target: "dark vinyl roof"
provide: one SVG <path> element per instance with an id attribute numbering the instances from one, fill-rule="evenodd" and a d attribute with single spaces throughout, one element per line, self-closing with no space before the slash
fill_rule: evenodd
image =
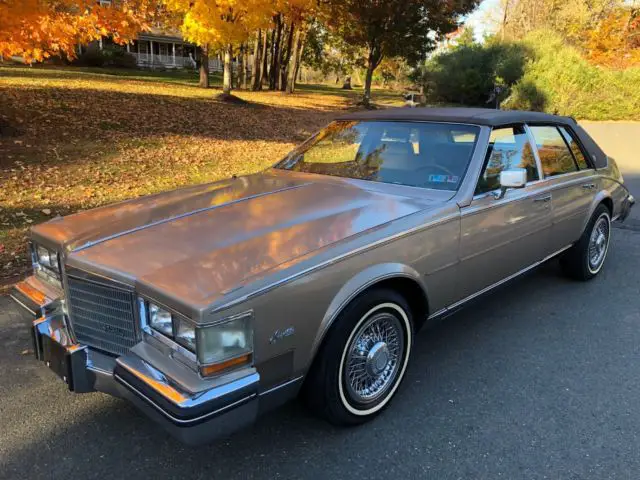
<path id="1" fill-rule="evenodd" d="M 603 168 L 607 166 L 607 157 L 605 153 L 587 133 L 573 118 L 537 112 L 510 110 L 500 110 L 477 108 L 409 108 L 405 107 L 375 110 L 367 110 L 350 113 L 339 117 L 338 120 L 422 121 L 430 121 L 468 124 L 490 126 L 492 127 L 517 123 L 545 123 L 569 125 L 571 130 L 575 133 L 591 157 L 596 168 Z"/>
<path id="2" fill-rule="evenodd" d="M 568 124 L 575 125 L 575 121 L 571 118 L 536 112 L 509 110 L 501 110 L 477 108 L 408 108 L 394 108 L 353 112 L 339 117 L 338 120 L 382 120 L 405 121 L 435 121 L 457 123 L 467 123 L 479 125 L 494 126 L 521 122 L 536 123 L 540 122 Z"/>

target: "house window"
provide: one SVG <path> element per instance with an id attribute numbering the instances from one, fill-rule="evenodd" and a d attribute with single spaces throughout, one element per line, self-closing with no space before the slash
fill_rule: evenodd
<path id="1" fill-rule="evenodd" d="M 111 0 L 99 0 L 100 7 L 101 6 L 111 6 L 112 2 Z"/>

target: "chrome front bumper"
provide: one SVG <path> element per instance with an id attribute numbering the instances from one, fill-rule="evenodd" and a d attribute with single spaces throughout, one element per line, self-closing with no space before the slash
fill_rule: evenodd
<path id="1" fill-rule="evenodd" d="M 230 374 L 223 380 L 205 380 L 186 367 L 178 364 L 143 342 L 124 355 L 117 358 L 74 342 L 65 316 L 59 305 L 37 289 L 39 285 L 31 280 L 17 285 L 11 295 L 20 305 L 39 317 L 32 322 L 31 329 L 36 358 L 42 361 L 64 381 L 70 390 L 79 393 L 98 391 L 127 399 L 182 442 L 193 445 L 203 444 L 224 436 L 254 422 L 258 414 L 258 398 L 259 374 L 252 368 Z M 180 382 L 171 379 L 154 365 L 166 364 L 172 361 L 171 372 L 174 378 L 180 376 Z"/>
<path id="2" fill-rule="evenodd" d="M 623 222 L 629 216 L 631 208 L 635 205 L 636 201 L 632 194 L 628 194 L 624 201 L 623 199 L 621 212 L 618 218 L 619 221 Z"/>

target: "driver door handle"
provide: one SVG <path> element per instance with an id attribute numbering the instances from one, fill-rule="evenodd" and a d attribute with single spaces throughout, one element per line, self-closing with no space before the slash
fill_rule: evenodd
<path id="1" fill-rule="evenodd" d="M 583 184 L 582 187 L 584 189 L 591 190 L 589 189 L 594 189 L 596 187 L 595 184 L 591 183 L 587 184 Z"/>
<path id="2" fill-rule="evenodd" d="M 550 200 L 551 202 L 552 197 L 551 195 L 546 195 L 548 196 L 534 198 L 534 203 L 548 203 Z"/>

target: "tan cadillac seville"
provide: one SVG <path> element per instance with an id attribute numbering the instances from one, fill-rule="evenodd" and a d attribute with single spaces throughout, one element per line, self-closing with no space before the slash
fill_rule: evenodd
<path id="1" fill-rule="evenodd" d="M 258 174 L 162 193 L 53 220 L 35 227 L 30 233 L 34 273 L 14 289 L 13 298 L 37 316 L 32 326 L 36 355 L 76 393 L 100 391 L 126 398 L 183 442 L 203 443 L 253 422 L 261 413 L 301 394 L 314 412 L 339 425 L 357 424 L 375 417 L 392 400 L 405 374 L 416 331 L 426 320 L 446 316 L 471 300 L 557 256 L 566 274 L 578 280 L 590 280 L 602 270 L 609 245 L 612 221 L 625 219 L 634 203 L 616 165 L 572 119 L 539 113 L 474 109 L 393 109 L 345 115 L 318 133 L 270 169 Z"/>

